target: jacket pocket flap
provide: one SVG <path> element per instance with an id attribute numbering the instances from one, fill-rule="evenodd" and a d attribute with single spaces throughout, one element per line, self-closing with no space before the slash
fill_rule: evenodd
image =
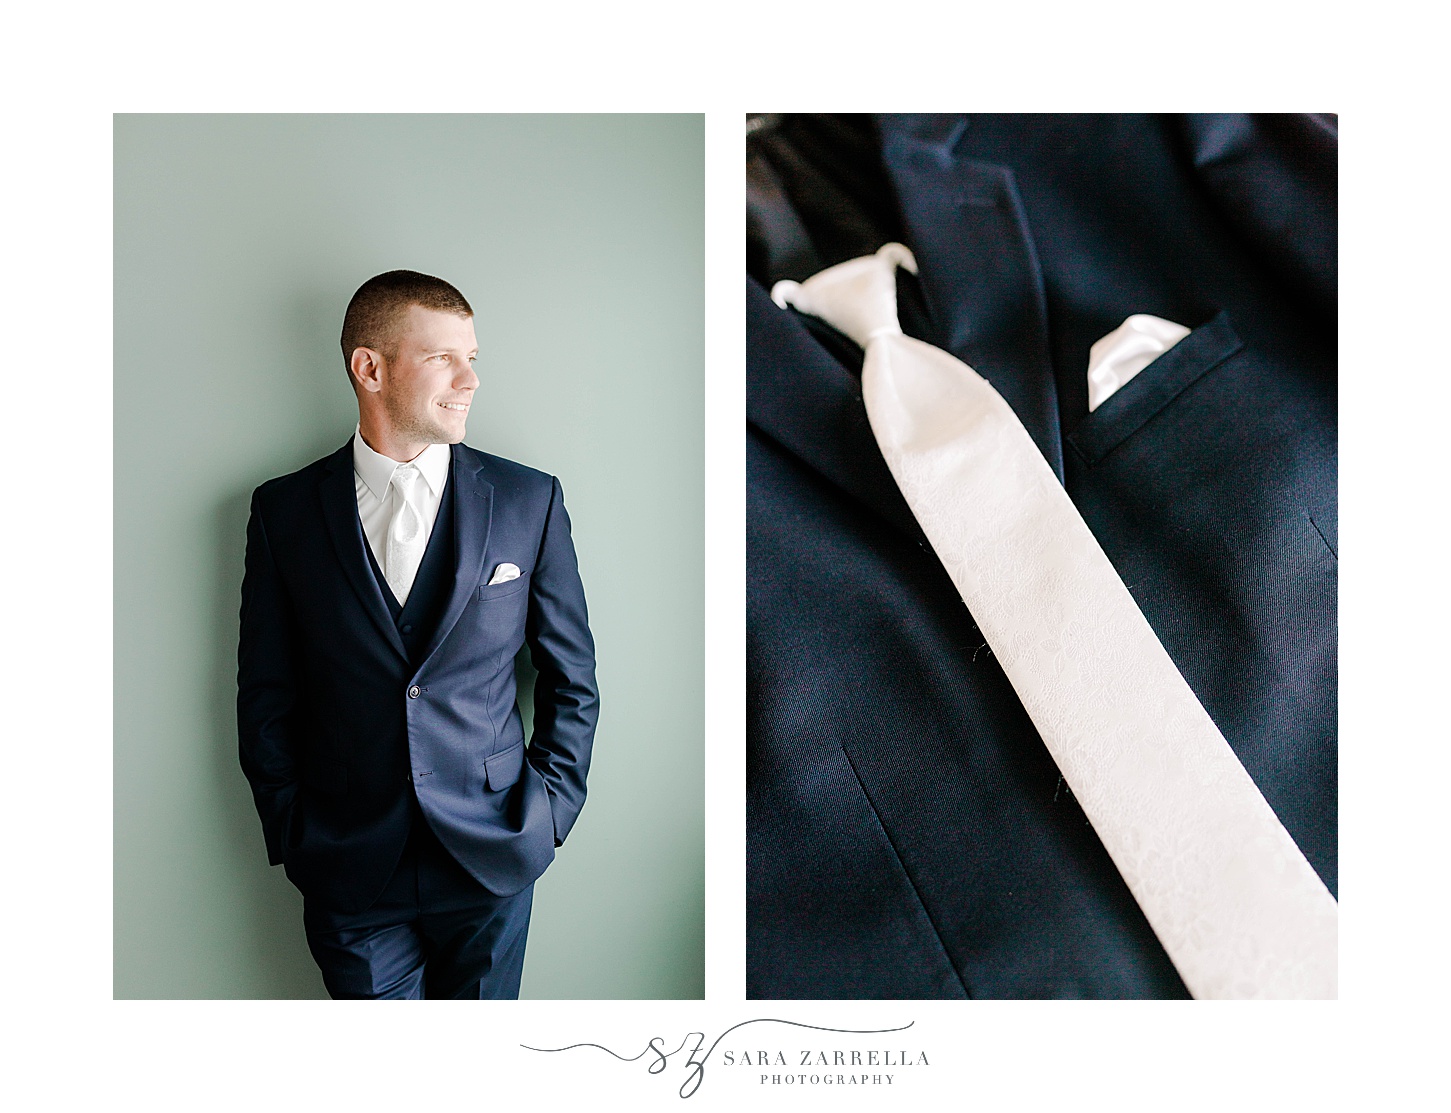
<path id="1" fill-rule="evenodd" d="M 525 754 L 525 745 L 521 742 L 506 750 L 491 755 L 485 759 L 486 787 L 491 790 L 499 790 L 510 786 L 517 782 L 522 771 Z"/>
<path id="2" fill-rule="evenodd" d="M 1096 464 L 1121 443 L 1136 432 L 1200 378 L 1231 357 L 1243 347 L 1243 343 L 1231 327 L 1227 315 L 1222 312 L 1206 324 L 1198 328 L 1151 363 L 1083 420 L 1067 439 L 1087 464 Z"/>
<path id="3" fill-rule="evenodd" d="M 529 584 L 529 571 L 525 570 L 519 576 L 514 579 L 497 584 L 479 586 L 478 595 L 481 600 L 490 600 L 510 595 L 522 590 Z"/>

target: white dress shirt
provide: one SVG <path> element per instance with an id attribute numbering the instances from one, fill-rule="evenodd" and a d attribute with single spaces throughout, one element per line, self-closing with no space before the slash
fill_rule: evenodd
<path id="1" fill-rule="evenodd" d="M 386 570 L 387 537 L 389 526 L 397 509 L 397 489 L 391 486 L 393 472 L 402 464 L 373 450 L 364 442 L 359 428 L 353 439 L 353 454 L 357 507 L 364 535 L 380 569 Z M 419 471 L 423 482 L 415 486 L 416 507 L 423 521 L 426 545 L 435 521 L 447 480 L 451 455 L 447 444 L 432 444 L 410 462 Z"/>

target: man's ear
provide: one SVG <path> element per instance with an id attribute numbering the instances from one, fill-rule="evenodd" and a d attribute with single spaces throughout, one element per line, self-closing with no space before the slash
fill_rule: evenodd
<path id="1" fill-rule="evenodd" d="M 350 362 L 350 370 L 354 380 L 362 389 L 375 393 L 381 390 L 381 374 L 384 358 L 375 350 L 364 347 L 358 347 L 353 350 Z"/>

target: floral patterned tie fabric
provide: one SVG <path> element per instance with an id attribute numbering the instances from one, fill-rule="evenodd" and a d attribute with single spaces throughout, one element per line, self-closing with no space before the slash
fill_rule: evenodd
<path id="1" fill-rule="evenodd" d="M 426 547 L 427 539 L 423 526 L 423 519 L 413 499 L 413 492 L 421 473 L 412 464 L 403 464 L 395 470 L 390 481 L 395 502 L 395 508 L 388 528 L 384 576 L 400 606 L 406 604 Z"/>

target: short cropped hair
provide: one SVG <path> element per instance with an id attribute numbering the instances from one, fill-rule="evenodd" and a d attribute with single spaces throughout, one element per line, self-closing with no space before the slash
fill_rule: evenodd
<path id="1" fill-rule="evenodd" d="M 472 308 L 460 292 L 449 283 L 441 279 L 410 270 L 395 270 L 372 277 L 360 286 L 348 304 L 341 334 L 341 345 L 345 364 L 351 380 L 351 356 L 357 347 L 371 348 L 391 360 L 397 353 L 397 327 L 400 318 L 412 304 L 431 310 L 450 312 L 462 317 L 473 317 Z"/>

